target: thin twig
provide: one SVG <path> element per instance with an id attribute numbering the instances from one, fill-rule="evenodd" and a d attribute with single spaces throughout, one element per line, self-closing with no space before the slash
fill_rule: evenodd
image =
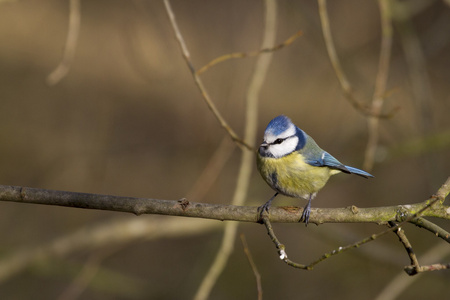
<path id="1" fill-rule="evenodd" d="M 380 115 L 383 105 L 385 96 L 389 70 L 392 45 L 393 27 L 392 29 L 391 10 L 389 0 L 379 0 L 378 2 L 380 7 L 381 23 L 382 35 L 378 71 L 376 78 L 371 110 L 374 115 Z M 364 163 L 363 165 L 365 169 L 370 171 L 373 168 L 379 136 L 379 125 L 380 119 L 376 117 L 370 116 L 368 120 L 368 133 L 369 139 L 366 147 Z"/>
<path id="2" fill-rule="evenodd" d="M 393 231 L 396 234 L 400 241 L 403 245 L 410 259 L 412 267 L 413 266 L 418 267 L 420 266 L 411 244 L 404 231 L 401 227 L 397 227 L 397 229 Z M 390 221 L 392 222 L 388 222 L 389 226 L 392 227 L 396 226 L 395 222 Z"/>
<path id="3" fill-rule="evenodd" d="M 73 60 L 75 54 L 75 50 L 78 38 L 80 26 L 81 13 L 80 12 L 80 0 L 70 0 L 70 5 L 69 24 L 66 42 L 63 57 L 60 63 L 57 67 L 47 78 L 47 85 L 54 85 L 56 84 L 67 75 Z"/>
<path id="4" fill-rule="evenodd" d="M 440 204 L 443 204 L 446 198 L 450 193 L 450 177 L 448 177 L 446 181 L 439 189 L 435 195 L 437 197 L 440 199 Z"/>
<path id="5" fill-rule="evenodd" d="M 407 274 L 411 276 L 420 273 L 424 272 L 441 270 L 450 269 L 450 263 L 446 263 L 448 264 L 435 264 L 424 266 L 417 267 L 413 266 L 408 266 L 404 269 Z"/>
<path id="6" fill-rule="evenodd" d="M 205 102 L 222 127 L 223 127 L 233 140 L 237 143 L 239 147 L 243 147 L 248 149 L 253 150 L 252 146 L 251 146 L 241 139 L 228 124 L 222 116 L 207 92 L 200 77 L 196 73 L 195 69 L 191 61 L 189 52 L 187 48 L 186 44 L 177 24 L 175 16 L 170 4 L 170 0 L 164 0 L 166 10 L 177 40 L 181 50 L 182 55 L 186 62 L 196 84 L 200 91 Z"/>
<path id="7" fill-rule="evenodd" d="M 263 213 L 261 220 L 262 219 L 263 223 L 266 227 L 269 236 L 276 247 L 279 255 L 279 258 L 285 262 L 287 264 L 295 268 L 310 270 L 310 268 L 306 265 L 294 262 L 288 258 L 286 251 L 285 245 L 280 242 L 276 236 L 274 231 L 267 214 Z"/>
<path id="8" fill-rule="evenodd" d="M 407 290 L 409 286 L 413 285 L 420 277 L 416 276 L 414 277 L 408 276 L 404 276 L 404 269 L 393 278 L 388 280 L 388 284 L 382 289 L 375 299 L 376 300 L 391 300 L 400 299 L 400 296 L 403 291 Z M 443 259 L 450 254 L 450 249 L 447 244 L 438 243 L 432 247 L 421 257 L 421 261 L 427 264 L 433 261 Z"/>
<path id="9" fill-rule="evenodd" d="M 436 235 L 436 236 L 441 238 L 447 242 L 450 243 L 450 233 L 434 223 L 423 218 L 417 218 L 412 220 L 409 222 L 421 228 L 423 228 L 431 232 Z"/>
<path id="10" fill-rule="evenodd" d="M 403 221 L 392 227 L 376 234 L 374 234 L 364 239 L 352 244 L 343 247 L 339 247 L 338 249 L 331 252 L 325 254 L 320 258 L 307 266 L 312 269 L 313 266 L 322 261 L 330 257 L 343 252 L 349 250 L 353 248 L 357 248 L 369 242 L 373 241 L 390 232 L 395 231 L 406 223 L 419 216 L 439 201 L 439 198 L 434 198 L 425 205 L 425 206 L 416 213 L 407 217 Z"/>
<path id="11" fill-rule="evenodd" d="M 263 290 L 262 292 L 261 276 L 253 259 L 247 243 L 244 234 L 241 234 L 240 236 L 244 251 L 245 254 L 248 260 L 255 277 L 256 280 L 258 300 L 262 300 Z"/>
<path id="12" fill-rule="evenodd" d="M 355 97 L 353 89 L 343 70 L 335 48 L 331 33 L 328 14 L 327 9 L 327 4 L 326 0 L 318 0 L 319 8 L 319 13 L 322 26 L 322 30 L 327 51 L 334 70 L 338 79 L 345 96 L 349 101 L 354 108 L 359 111 L 365 115 L 374 117 L 379 118 L 391 118 L 395 113 L 397 109 L 395 109 L 389 113 L 385 114 L 377 113 L 373 111 L 370 107 L 359 100 Z"/>
<path id="13" fill-rule="evenodd" d="M 293 42 L 304 33 L 301 31 L 299 31 L 293 35 L 284 41 L 284 42 L 273 47 L 264 48 L 260 50 L 256 51 L 248 52 L 239 52 L 227 54 L 221 56 L 214 59 L 196 71 L 196 74 L 199 75 L 203 73 L 215 65 L 230 59 L 243 58 L 257 56 L 263 53 L 273 52 L 281 49 L 288 46 L 293 43 Z"/>
<path id="14" fill-rule="evenodd" d="M 262 219 L 263 222 L 273 243 L 274 243 L 280 256 L 280 259 L 289 265 L 296 268 L 308 270 L 312 270 L 314 266 L 323 261 L 333 256 L 349 250 L 355 248 L 357 248 L 369 242 L 373 241 L 390 232 L 398 230 L 402 225 L 406 223 L 419 216 L 431 207 L 436 203 L 440 201 L 440 197 L 433 197 L 431 200 L 427 201 L 426 205 L 417 212 L 413 214 L 408 216 L 404 216 L 404 220 L 398 224 L 390 228 L 376 234 L 372 234 L 372 235 L 368 237 L 349 245 L 341 247 L 330 252 L 324 254 L 319 258 L 311 263 L 307 265 L 302 264 L 294 262 L 288 259 L 288 256 L 285 247 L 276 237 L 267 214 L 263 214 Z"/>

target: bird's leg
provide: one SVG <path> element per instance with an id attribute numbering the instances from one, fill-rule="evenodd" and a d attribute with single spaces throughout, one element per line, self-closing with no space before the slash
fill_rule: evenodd
<path id="1" fill-rule="evenodd" d="M 259 212 L 259 218 L 258 222 L 261 223 L 262 223 L 262 214 L 265 212 L 269 212 L 269 209 L 273 200 L 278 194 L 278 192 L 276 192 L 266 203 L 259 207 L 258 207 L 257 211 Z"/>
<path id="2" fill-rule="evenodd" d="M 310 194 L 307 205 L 304 207 L 302 215 L 299 221 L 300 222 L 304 221 L 305 222 L 305 226 L 307 226 L 309 221 L 310 212 L 311 210 L 311 206 L 312 194 Z"/>

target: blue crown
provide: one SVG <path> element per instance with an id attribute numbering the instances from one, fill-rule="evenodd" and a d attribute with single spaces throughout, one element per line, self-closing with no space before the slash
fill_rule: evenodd
<path id="1" fill-rule="evenodd" d="M 276 117 L 270 121 L 266 128 L 266 131 L 270 131 L 273 135 L 277 136 L 284 132 L 285 131 L 290 127 L 292 123 L 290 119 L 283 115 L 281 115 Z"/>

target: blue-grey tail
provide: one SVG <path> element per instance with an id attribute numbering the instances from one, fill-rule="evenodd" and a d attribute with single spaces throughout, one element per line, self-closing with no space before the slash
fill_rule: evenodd
<path id="1" fill-rule="evenodd" d="M 374 176 L 370 174 L 369 173 L 359 169 L 353 167 L 347 166 L 344 167 L 352 174 L 354 174 L 367 178 L 373 178 Z"/>

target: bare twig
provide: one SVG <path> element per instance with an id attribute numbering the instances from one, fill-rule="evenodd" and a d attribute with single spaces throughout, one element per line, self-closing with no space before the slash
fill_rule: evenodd
<path id="1" fill-rule="evenodd" d="M 79 32 L 81 15 L 80 10 L 80 0 L 70 0 L 70 7 L 69 24 L 66 42 L 63 57 L 60 63 L 57 67 L 47 78 L 47 84 L 51 85 L 55 85 L 62 79 L 66 76 L 69 70 L 75 54 L 75 50 L 78 38 Z"/>
<path id="2" fill-rule="evenodd" d="M 244 252 L 248 260 L 252 270 L 256 279 L 257 290 L 258 300 L 262 300 L 263 290 L 262 292 L 261 276 L 258 270 L 256 265 L 253 260 L 252 256 L 245 238 L 245 234 L 241 234 L 240 236 L 243 246 Z"/>
<path id="3" fill-rule="evenodd" d="M 337 54 L 332 37 L 327 9 L 327 4 L 326 0 L 318 0 L 319 8 L 319 13 L 322 26 L 322 30 L 326 47 L 328 52 L 329 57 L 335 72 L 345 96 L 349 101 L 354 108 L 359 111 L 365 115 L 374 117 L 379 118 L 391 118 L 395 113 L 397 109 L 395 109 L 391 112 L 387 114 L 376 113 L 367 105 L 356 98 L 352 87 L 344 72 Z"/>
<path id="4" fill-rule="evenodd" d="M 301 269 L 310 270 L 310 268 L 306 265 L 294 262 L 288 258 L 285 245 L 280 242 L 276 236 L 272 226 L 266 213 L 264 213 L 261 218 L 263 222 L 263 223 L 266 227 L 268 234 L 272 241 L 275 245 L 277 249 L 280 259 L 290 266 Z"/>
<path id="5" fill-rule="evenodd" d="M 425 205 L 425 206 L 415 213 L 407 217 L 403 221 L 396 225 L 388 229 L 376 234 L 374 234 L 364 239 L 352 244 L 343 247 L 339 247 L 338 249 L 331 252 L 325 254 L 320 258 L 307 266 L 312 269 L 313 266 L 322 261 L 332 256 L 343 252 L 353 248 L 357 248 L 382 236 L 390 232 L 398 230 L 402 226 L 406 223 L 419 216 L 439 201 L 439 198 L 434 198 Z"/>
<path id="6" fill-rule="evenodd" d="M 413 283 L 421 277 L 417 276 L 413 277 L 409 276 L 405 276 L 403 269 L 400 273 L 393 278 L 389 280 L 387 285 L 382 289 L 375 299 L 376 300 L 392 300 L 399 299 L 402 292 L 408 289 Z M 450 254 L 450 249 L 447 244 L 438 243 L 431 248 L 421 257 L 421 261 L 427 264 L 433 261 L 443 259 Z"/>
<path id="7" fill-rule="evenodd" d="M 250 150 L 254 149 L 239 137 L 224 119 L 212 100 L 206 90 L 201 79 L 196 73 L 195 69 L 191 61 L 189 52 L 183 37 L 178 27 L 175 16 L 171 7 L 169 0 L 164 0 L 165 7 L 177 40 L 181 50 L 183 58 L 184 58 L 193 77 L 194 81 L 199 89 L 205 102 L 222 127 L 223 127 L 230 136 L 241 148 L 244 147 Z"/>
<path id="8" fill-rule="evenodd" d="M 450 233 L 434 223 L 423 218 L 418 218 L 410 221 L 410 223 L 414 224 L 419 227 L 427 230 L 431 232 L 436 235 L 436 236 L 441 238 L 447 242 L 450 243 Z"/>
<path id="9" fill-rule="evenodd" d="M 210 68 L 217 64 L 225 61 L 231 59 L 239 58 L 243 58 L 257 56 L 263 53 L 272 52 L 279 50 L 291 44 L 299 37 L 303 34 L 302 31 L 299 31 L 293 35 L 286 40 L 284 42 L 273 47 L 265 48 L 257 51 L 247 52 L 239 52 L 227 54 L 221 56 L 214 59 L 196 71 L 197 75 L 199 75 L 205 72 Z"/>
<path id="10" fill-rule="evenodd" d="M 440 187 L 435 196 L 439 198 L 441 200 L 439 201 L 442 205 L 443 204 L 446 198 L 450 193 L 450 177 L 449 177 L 444 184 Z"/>
<path id="11" fill-rule="evenodd" d="M 450 263 L 446 263 L 448 264 L 435 264 L 424 266 L 417 267 L 415 266 L 409 266 L 405 267 L 405 271 L 409 276 L 415 275 L 419 273 L 431 271 L 441 270 L 450 269 Z"/>
<path id="12" fill-rule="evenodd" d="M 380 0 L 378 1 L 380 9 L 382 34 L 378 71 L 375 83 L 375 89 L 373 97 L 371 110 L 374 115 L 379 115 L 382 109 L 386 92 L 386 88 L 389 71 L 392 43 L 393 30 L 391 16 L 391 10 L 389 0 Z M 364 163 L 364 169 L 369 170 L 369 171 L 373 168 L 375 155 L 379 137 L 379 118 L 370 116 L 368 120 L 368 133 L 369 139 L 366 148 Z"/>
<path id="13" fill-rule="evenodd" d="M 425 202 L 427 203 L 419 210 L 415 213 L 411 215 L 405 215 L 402 212 L 402 216 L 403 220 L 399 224 L 395 225 L 388 229 L 376 234 L 373 234 L 370 236 L 354 243 L 339 248 L 330 252 L 324 254 L 319 258 L 311 263 L 307 265 L 302 264 L 294 262 L 288 259 L 288 256 L 285 247 L 276 237 L 267 214 L 263 214 L 262 219 L 263 222 L 273 243 L 274 243 L 280 256 L 280 259 L 289 265 L 296 268 L 308 270 L 312 270 L 314 266 L 323 261 L 333 256 L 349 250 L 355 248 L 357 248 L 369 242 L 373 241 L 390 232 L 398 230 L 402 225 L 421 215 L 435 204 L 440 201 L 440 197 L 433 197 Z"/>
<path id="14" fill-rule="evenodd" d="M 398 236 L 399 240 L 403 245 L 410 259 L 411 263 L 412 266 L 419 267 L 419 263 L 411 245 L 404 231 L 401 227 L 397 227 L 397 229 L 393 232 Z M 389 222 L 389 227 L 393 227 L 397 225 L 393 222 Z"/>

